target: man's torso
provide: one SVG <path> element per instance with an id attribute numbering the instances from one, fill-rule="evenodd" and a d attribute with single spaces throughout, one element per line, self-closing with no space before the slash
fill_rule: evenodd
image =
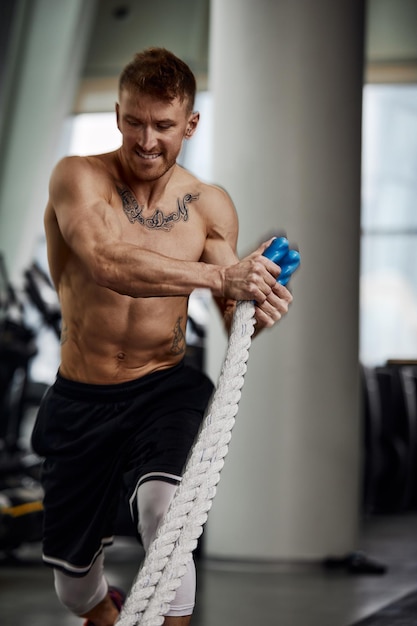
<path id="1" fill-rule="evenodd" d="M 80 259 L 68 247 L 59 230 L 53 207 L 48 205 L 45 222 L 51 272 L 58 289 L 62 312 L 62 328 L 61 373 L 69 379 L 101 384 L 126 381 L 178 363 L 184 357 L 188 298 L 184 296 L 168 297 L 133 298 L 97 285 Z M 111 194 L 110 203 L 117 215 L 122 231 L 123 241 L 181 260 L 198 261 L 203 253 L 207 234 L 207 225 L 200 193 L 205 186 L 179 166 L 177 175 L 156 207 L 142 207 L 126 184 L 118 176 L 108 155 L 97 157 L 97 166 L 102 169 L 103 163 L 108 173 Z"/>

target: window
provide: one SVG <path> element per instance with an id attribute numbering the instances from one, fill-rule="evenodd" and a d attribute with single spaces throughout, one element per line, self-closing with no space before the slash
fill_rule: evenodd
<path id="1" fill-rule="evenodd" d="M 362 193 L 361 291 L 360 326 L 361 331 L 360 354 L 362 363 L 370 366 L 382 364 L 388 359 L 417 359 L 417 86 L 367 85 L 364 89 L 363 114 Z"/>

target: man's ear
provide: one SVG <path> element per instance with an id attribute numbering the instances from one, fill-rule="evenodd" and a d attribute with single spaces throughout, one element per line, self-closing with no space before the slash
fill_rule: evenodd
<path id="1" fill-rule="evenodd" d="M 120 132 L 120 117 L 119 108 L 119 104 L 117 101 L 115 104 L 116 119 L 117 121 L 117 126 Z"/>
<path id="2" fill-rule="evenodd" d="M 200 113 L 196 111 L 191 113 L 188 120 L 185 133 L 185 137 L 186 139 L 190 139 L 193 135 L 198 125 L 200 117 Z"/>

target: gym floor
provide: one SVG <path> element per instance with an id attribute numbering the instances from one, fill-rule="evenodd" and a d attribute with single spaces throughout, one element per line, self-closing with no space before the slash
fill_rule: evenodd
<path id="1" fill-rule="evenodd" d="M 192 626 L 349 626 L 417 588 L 417 513 L 398 516 L 374 517 L 364 523 L 358 548 L 368 557 L 388 567 L 386 573 L 381 575 L 351 573 L 345 567 L 326 569 L 320 564 L 299 565 L 293 564 L 250 564 L 212 561 L 201 557 L 197 562 L 198 578 L 198 596 Z M 12 558 L 0 554 L 0 626 L 12 626 L 27 624 L 31 626 L 81 626 L 81 620 L 67 613 L 60 605 L 54 594 L 51 571 L 41 563 L 39 544 L 21 546 Z M 113 546 L 107 550 L 106 562 L 109 582 L 129 590 L 143 555 L 142 551 L 133 538 L 118 537 Z"/>

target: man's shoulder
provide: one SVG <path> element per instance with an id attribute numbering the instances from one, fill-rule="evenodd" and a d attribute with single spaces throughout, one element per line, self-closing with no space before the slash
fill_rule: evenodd
<path id="1" fill-rule="evenodd" d="M 55 166 L 51 178 L 53 183 L 54 180 L 63 182 L 67 181 L 76 180 L 80 182 L 90 179 L 94 179 L 102 184 L 105 180 L 110 181 L 114 178 L 112 162 L 115 162 L 110 153 L 107 155 L 71 155 L 62 157 Z"/>
<path id="2" fill-rule="evenodd" d="M 201 183 L 200 192 L 200 198 L 203 204 L 209 208 L 212 215 L 218 212 L 234 212 L 235 210 L 234 204 L 228 192 L 222 187 L 213 183 Z"/>
<path id="3" fill-rule="evenodd" d="M 56 165 L 55 169 L 68 169 L 103 170 L 111 168 L 115 162 L 115 158 L 114 153 L 103 153 L 105 154 L 89 155 L 68 155 L 61 158 Z"/>
<path id="4" fill-rule="evenodd" d="M 181 181 L 181 185 L 187 186 L 195 190 L 195 192 L 201 194 L 201 199 L 205 198 L 207 199 L 220 201 L 222 200 L 230 202 L 230 196 L 226 190 L 226 189 L 219 185 L 211 182 L 205 181 L 198 177 L 188 170 L 178 165 L 178 173 Z"/>

